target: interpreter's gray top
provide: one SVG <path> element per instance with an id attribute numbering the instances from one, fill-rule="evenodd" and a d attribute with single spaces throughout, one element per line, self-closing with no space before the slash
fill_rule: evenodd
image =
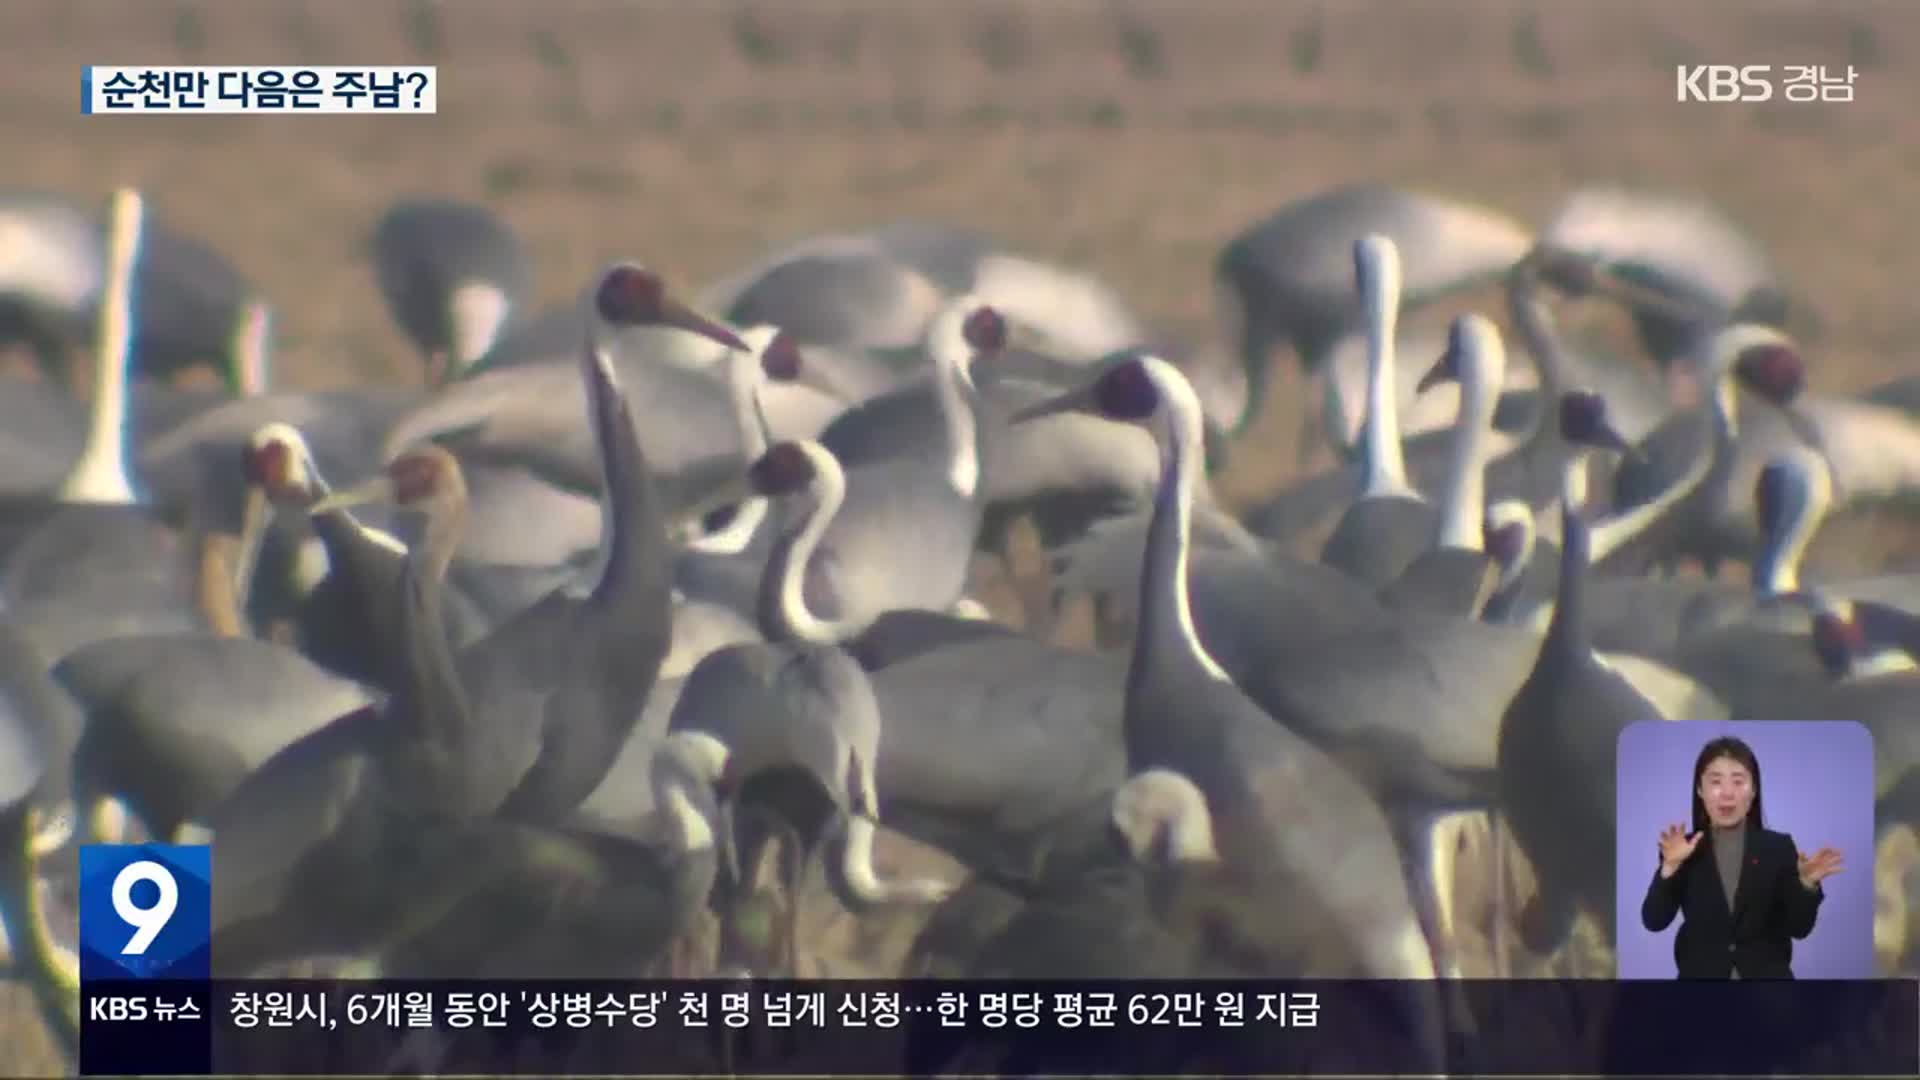
<path id="1" fill-rule="evenodd" d="M 1719 876 L 1726 896 L 1729 912 L 1733 910 L 1736 898 L 1747 828 L 1742 824 L 1731 828 L 1714 827 L 1712 845 Z M 1735 979 L 1739 978 L 1737 968 L 1732 974 Z"/>

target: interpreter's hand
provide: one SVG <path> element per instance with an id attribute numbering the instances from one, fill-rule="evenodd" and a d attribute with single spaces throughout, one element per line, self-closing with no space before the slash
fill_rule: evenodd
<path id="1" fill-rule="evenodd" d="M 1661 856 L 1660 877 L 1669 879 L 1694 852 L 1704 834 L 1704 830 L 1696 832 L 1690 836 L 1686 835 L 1680 824 L 1670 824 L 1660 835 L 1659 841 Z"/>
<path id="2" fill-rule="evenodd" d="M 1831 847 L 1823 847 L 1811 856 L 1801 852 L 1798 857 L 1798 871 L 1801 884 L 1810 891 L 1816 889 L 1824 879 L 1843 870 L 1843 857 L 1841 852 Z"/>

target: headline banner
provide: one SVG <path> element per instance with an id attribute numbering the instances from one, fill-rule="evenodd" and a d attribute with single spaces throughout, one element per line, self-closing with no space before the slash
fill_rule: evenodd
<path id="1" fill-rule="evenodd" d="M 1784 1073 L 1847 1076 L 1920 1075 L 1920 984 L 1914 981 L 1648 982 L 1561 981 L 1375 982 L 1333 981 L 1076 982 L 826 981 L 455 982 L 278 980 L 92 979 L 83 984 L 82 1074 L 366 1076 L 408 1073 L 484 1075 L 682 1075 L 1171 1074 L 1344 1076 L 1449 1072 L 1489 1076 L 1711 1075 Z M 1472 1032 L 1434 1039 L 1441 1013 L 1472 1018 Z"/>

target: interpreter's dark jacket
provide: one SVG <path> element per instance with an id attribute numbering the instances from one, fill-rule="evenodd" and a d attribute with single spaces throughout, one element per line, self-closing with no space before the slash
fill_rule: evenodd
<path id="1" fill-rule="evenodd" d="M 1755 828 L 1746 832 L 1736 895 L 1730 909 L 1712 851 L 1712 830 L 1671 878 L 1661 879 L 1657 867 L 1642 905 L 1642 923 L 1651 932 L 1663 931 L 1679 913 L 1684 919 L 1673 944 L 1679 979 L 1728 979 L 1737 971 L 1740 979 L 1791 979 L 1792 939 L 1804 939 L 1812 932 L 1824 890 L 1807 890 L 1798 878 L 1797 850 L 1790 834 Z"/>

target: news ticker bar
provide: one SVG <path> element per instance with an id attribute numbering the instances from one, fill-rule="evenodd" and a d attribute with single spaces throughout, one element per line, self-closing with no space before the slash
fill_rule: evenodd
<path id="1" fill-rule="evenodd" d="M 437 112 L 437 66 L 213 66 L 135 65 L 84 67 L 82 74 L 82 110 L 84 114 L 184 113 L 189 114 L 433 114 Z"/>
<path id="2" fill-rule="evenodd" d="M 1040 982 L 702 980 L 482 982 L 259 980 L 93 980 L 82 985 L 81 1075 L 204 1075 L 383 1076 L 403 1073 L 567 1076 L 636 1074 L 812 1076 L 951 1073 L 1302 1075 L 1339 1076 L 1451 1072 L 1491 1076 L 1712 1075 L 1776 1073 L 1857 1076 L 1920 1075 L 1920 984 L 1913 981 L 1563 981 L 1367 982 L 1350 981 Z M 1442 1019 L 1472 1017 L 1471 1033 Z"/>

